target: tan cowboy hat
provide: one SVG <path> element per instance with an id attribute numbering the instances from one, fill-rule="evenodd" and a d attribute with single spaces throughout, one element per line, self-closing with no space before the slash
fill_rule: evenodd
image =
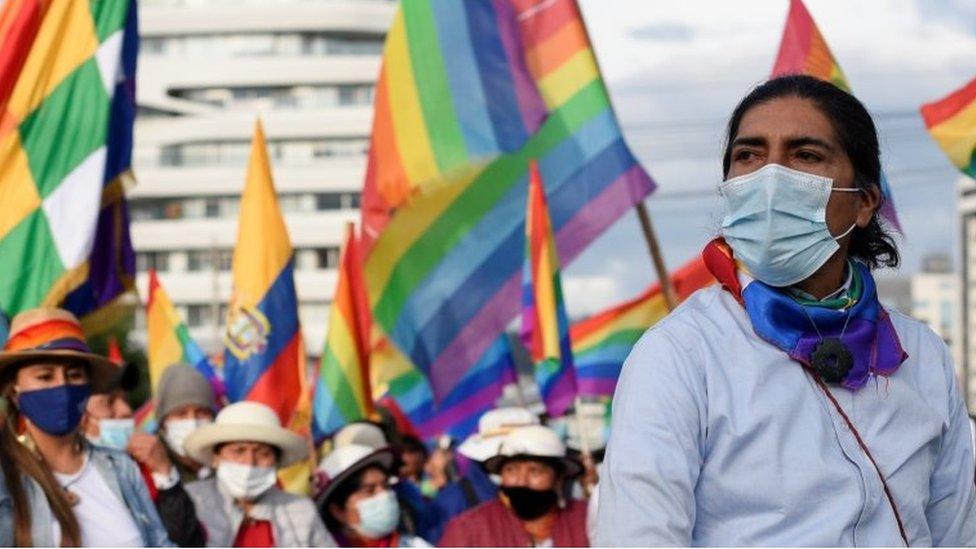
<path id="1" fill-rule="evenodd" d="M 47 360 L 62 360 L 69 358 L 86 363 L 89 367 L 90 384 L 94 393 L 109 391 L 117 382 L 123 371 L 120 367 L 106 358 L 93 353 L 87 344 L 78 319 L 69 311 L 53 308 L 38 308 L 18 313 L 12 320 L 8 339 L 0 353 L 0 379 L 9 374 L 10 366 L 23 363 L 40 362 Z"/>
<path id="2" fill-rule="evenodd" d="M 539 425 L 531 425 L 517 428 L 511 431 L 504 439 L 497 454 L 484 462 L 485 468 L 490 474 L 499 474 L 505 462 L 514 458 L 522 458 L 537 459 L 554 464 L 561 469 L 563 474 L 568 478 L 572 478 L 580 474 L 583 470 L 581 464 L 577 460 L 567 457 L 565 446 L 556 433 L 550 428 Z"/>
<path id="3" fill-rule="evenodd" d="M 302 437 L 282 427 L 277 414 L 270 407 L 256 402 L 242 401 L 230 405 L 221 410 L 212 424 L 205 425 L 195 430 L 186 438 L 184 445 L 188 456 L 200 463 L 209 465 L 212 460 L 214 447 L 223 443 L 236 442 L 257 442 L 264 443 L 279 449 L 281 454 L 277 464 L 277 468 L 283 468 L 307 458 L 308 452 L 306 442 Z"/>
<path id="4" fill-rule="evenodd" d="M 316 469 L 316 484 L 319 490 L 315 497 L 316 502 L 320 508 L 324 506 L 335 489 L 351 476 L 364 469 L 371 466 L 377 466 L 390 474 L 394 460 L 394 455 L 391 449 L 387 448 L 374 449 L 368 446 L 356 444 L 349 444 L 337 448 L 322 459 Z"/>

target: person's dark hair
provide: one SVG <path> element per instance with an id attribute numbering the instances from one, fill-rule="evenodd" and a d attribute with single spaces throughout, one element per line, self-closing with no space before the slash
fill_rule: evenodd
<path id="1" fill-rule="evenodd" d="M 401 455 L 405 453 L 421 453 L 425 458 L 429 456 L 428 449 L 420 439 L 411 435 L 404 435 L 398 447 L 399 452 Z"/>
<path id="2" fill-rule="evenodd" d="M 786 97 L 796 97 L 809 100 L 828 118 L 854 168 L 856 186 L 863 189 L 881 185 L 880 147 L 874 122 L 862 103 L 852 95 L 830 83 L 807 75 L 789 75 L 772 79 L 753 89 L 735 108 L 727 125 L 727 137 L 723 158 L 723 177 L 728 177 L 731 161 L 731 145 L 737 135 L 742 118 L 750 109 L 775 99 Z M 852 233 L 849 248 L 849 256 L 859 260 L 873 269 L 880 267 L 898 267 L 900 256 L 895 242 L 877 210 L 866 228 L 856 227 Z"/>
<path id="3" fill-rule="evenodd" d="M 34 518 L 31 511 L 28 482 L 31 478 L 39 485 L 61 530 L 61 547 L 80 546 L 82 542 L 80 525 L 64 490 L 59 482 L 40 456 L 19 438 L 20 434 L 21 417 L 14 398 L 13 381 L 16 370 L 38 362 L 27 360 L 9 367 L 0 385 L 0 393 L 6 401 L 6 409 L 0 417 L 0 467 L 12 504 L 13 545 L 20 547 L 33 546 L 32 526 Z"/>
<path id="4" fill-rule="evenodd" d="M 276 463 L 280 463 L 282 456 L 282 449 L 274 445 L 263 442 L 262 443 L 272 448 L 275 456 Z M 232 442 L 222 442 L 214 445 L 212 450 L 212 454 L 215 455 L 219 454 L 222 448 Z M 246 441 L 240 441 L 243 442 L 248 442 Z"/>
<path id="5" fill-rule="evenodd" d="M 335 517 L 329 509 L 333 505 L 344 509 L 348 501 L 351 496 L 360 489 L 364 477 L 367 471 L 377 469 L 386 473 L 380 466 L 370 466 L 362 469 L 351 475 L 340 483 L 332 492 L 327 499 L 321 502 L 320 513 L 327 528 L 333 534 L 341 534 L 345 525 Z"/>

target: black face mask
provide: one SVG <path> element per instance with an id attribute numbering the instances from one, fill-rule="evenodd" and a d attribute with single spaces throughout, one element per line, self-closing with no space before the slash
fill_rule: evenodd
<path id="1" fill-rule="evenodd" d="M 557 493 L 553 490 L 547 490 L 543 491 L 522 487 L 501 487 L 501 491 L 504 493 L 508 500 L 511 508 L 517 517 L 523 520 L 532 520 L 543 516 L 551 510 L 557 503 Z"/>

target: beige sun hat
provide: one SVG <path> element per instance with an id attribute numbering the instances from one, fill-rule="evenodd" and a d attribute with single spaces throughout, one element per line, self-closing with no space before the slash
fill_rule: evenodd
<path id="1" fill-rule="evenodd" d="M 264 443 L 279 449 L 281 453 L 277 468 L 283 468 L 307 458 L 308 452 L 306 442 L 302 437 L 282 427 L 277 414 L 268 406 L 255 402 L 242 401 L 229 405 L 221 410 L 212 424 L 205 425 L 190 433 L 184 444 L 188 456 L 199 463 L 211 464 L 214 447 L 222 443 L 247 441 Z"/>
<path id="2" fill-rule="evenodd" d="M 7 371 L 11 366 L 24 362 L 35 362 L 54 359 L 61 360 L 67 358 L 79 360 L 88 365 L 92 391 L 96 393 L 107 391 L 117 382 L 122 372 L 122 368 L 106 358 L 93 353 L 87 344 L 79 321 L 70 311 L 54 308 L 38 308 L 18 313 L 12 320 L 7 340 L 0 355 L 0 378 L 9 375 Z"/>
<path id="3" fill-rule="evenodd" d="M 466 457 L 475 461 L 482 462 L 497 454 L 505 436 L 515 428 L 530 425 L 536 425 L 540 423 L 538 417 L 526 408 L 513 406 L 494 409 L 484 413 L 478 421 L 478 432 L 469 436 L 458 446 L 458 452 Z"/>
<path id="4" fill-rule="evenodd" d="M 370 466 L 378 466 L 390 474 L 394 461 L 394 454 L 390 448 L 375 448 L 358 444 L 349 444 L 337 448 L 322 459 L 316 469 L 315 474 L 316 478 L 315 482 L 318 492 L 315 496 L 315 500 L 319 507 L 324 507 L 330 495 L 347 479 L 358 472 Z"/>
<path id="5" fill-rule="evenodd" d="M 555 431 L 547 427 L 539 425 L 532 425 L 514 429 L 504 438 L 497 454 L 484 462 L 485 468 L 490 474 L 500 474 L 501 469 L 505 462 L 513 458 L 533 458 L 552 463 L 560 467 L 567 478 L 572 478 L 580 474 L 583 470 L 581 464 L 576 460 L 566 456 L 566 448 Z"/>
<path id="6" fill-rule="evenodd" d="M 332 438 L 334 448 L 338 448 L 351 445 L 367 446 L 375 450 L 391 446 L 382 428 L 376 423 L 369 421 L 355 421 L 344 426 L 335 433 Z"/>

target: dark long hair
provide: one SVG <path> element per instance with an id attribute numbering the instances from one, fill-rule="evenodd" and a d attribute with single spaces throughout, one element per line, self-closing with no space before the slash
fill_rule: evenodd
<path id="1" fill-rule="evenodd" d="M 27 483 L 31 478 L 40 486 L 54 516 L 61 528 L 61 547 L 80 546 L 82 542 L 80 526 L 63 489 L 43 460 L 19 439 L 21 422 L 21 416 L 14 402 L 13 391 L 13 374 L 25 364 L 8 366 L 8 373 L 0 381 L 0 393 L 6 401 L 6 411 L 0 415 L 0 467 L 12 501 L 14 545 L 20 547 L 33 546 L 31 509 Z"/>
<path id="2" fill-rule="evenodd" d="M 876 128 L 870 115 L 859 100 L 831 83 L 807 75 L 789 75 L 772 79 L 756 87 L 737 105 L 728 123 L 726 144 L 723 159 L 723 177 L 728 177 L 731 161 L 731 144 L 736 137 L 743 117 L 751 109 L 774 99 L 786 97 L 797 97 L 811 101 L 830 122 L 839 139 L 843 149 L 853 165 L 855 185 L 863 189 L 869 189 L 873 186 L 881 188 L 881 173 L 880 150 Z M 849 256 L 858 259 L 873 269 L 881 267 L 897 267 L 900 262 L 900 256 L 894 239 L 876 210 L 869 224 L 864 228 L 856 227 L 852 233 L 848 251 Z"/>

